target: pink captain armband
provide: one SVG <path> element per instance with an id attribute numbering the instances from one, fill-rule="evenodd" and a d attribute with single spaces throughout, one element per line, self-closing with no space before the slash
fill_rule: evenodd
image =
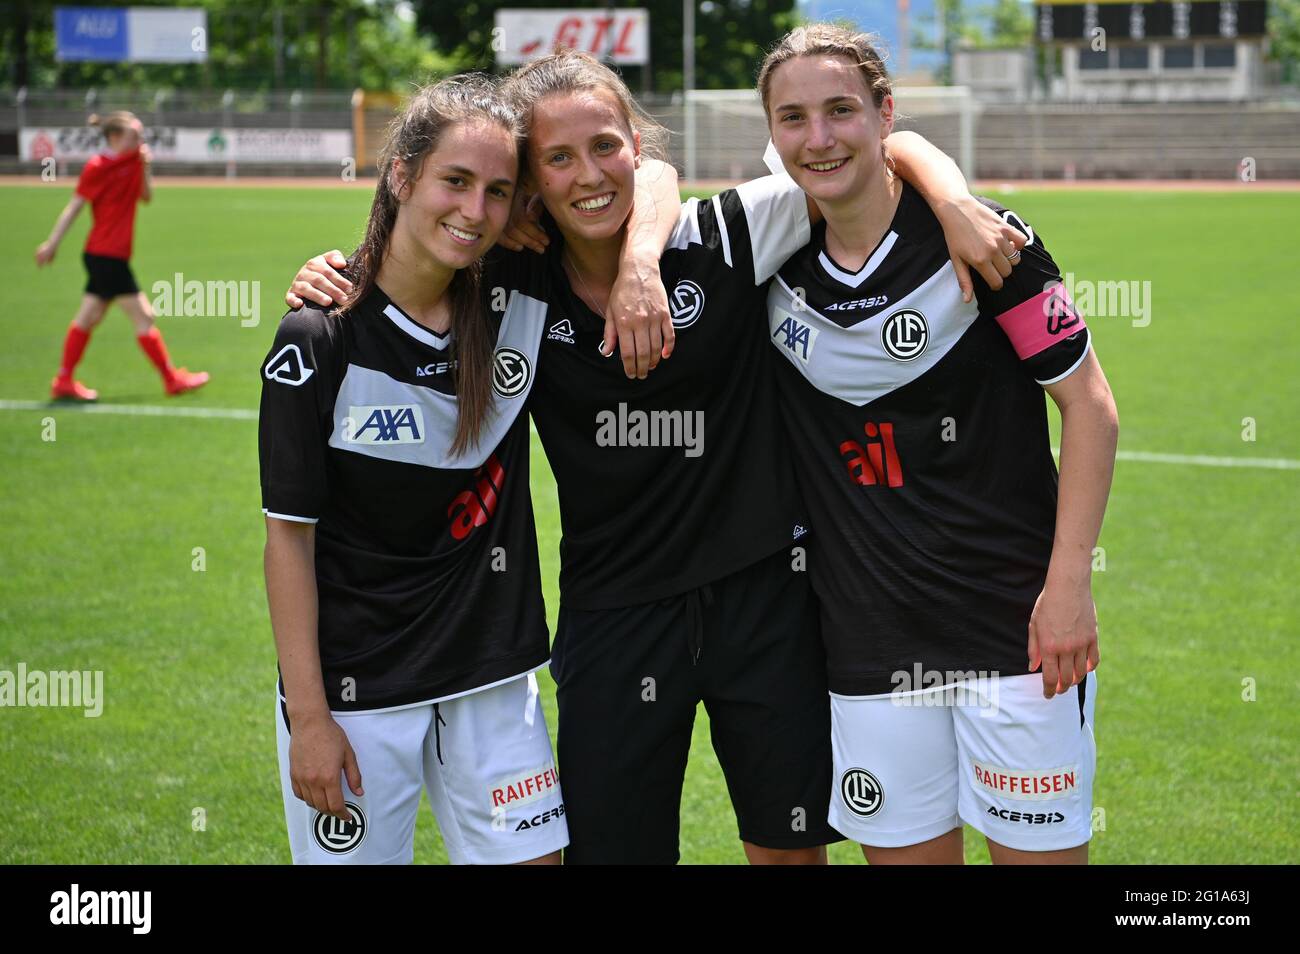
<path id="1" fill-rule="evenodd" d="M 1058 283 L 998 316 L 996 320 L 1006 334 L 1019 358 L 1025 360 L 1046 350 L 1055 344 L 1085 329 L 1086 325 L 1063 284 Z"/>

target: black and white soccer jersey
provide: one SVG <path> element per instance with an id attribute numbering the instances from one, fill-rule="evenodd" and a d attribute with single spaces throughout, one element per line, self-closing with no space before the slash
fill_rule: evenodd
<path id="1" fill-rule="evenodd" d="M 619 357 L 599 354 L 605 324 L 572 289 L 562 267 L 563 239 L 555 232 L 545 259 L 553 289 L 531 412 L 557 482 L 562 524 L 560 593 L 564 605 L 581 610 L 613 609 L 663 599 L 731 574 L 788 545 L 803 521 L 789 457 L 779 443 L 779 422 L 763 319 L 766 280 L 810 235 L 806 199 L 788 176 L 753 181 L 705 200 L 687 200 L 660 264 L 677 334 L 674 353 L 643 381 L 627 380 Z"/>
<path id="2" fill-rule="evenodd" d="M 1089 348 L 1089 334 L 1060 283 L 1059 271 L 1037 235 L 1012 212 L 981 199 L 1031 239 L 1003 289 L 994 293 L 976 277 L 976 302 L 964 304 L 939 223 L 918 193 L 905 184 L 890 230 L 858 271 L 842 268 L 826 252 L 824 225 L 815 229 L 812 242 L 784 266 L 768 292 L 768 339 L 783 357 L 777 375 L 799 483 L 813 521 L 808 556 L 812 581 L 822 603 L 831 690 L 844 695 L 866 695 L 894 690 L 894 673 L 990 671 L 1014 676 L 1027 672 L 1027 623 L 1045 580 L 1054 534 L 1058 478 L 1050 447 L 1043 385 L 1063 379 L 1080 366 Z"/>
<path id="3" fill-rule="evenodd" d="M 343 318 L 310 305 L 284 316 L 264 365 L 259 438 L 263 510 L 272 518 L 315 523 L 315 561 L 319 606 L 319 643 L 325 691 L 331 708 L 339 711 L 384 709 L 444 699 L 524 674 L 545 664 L 549 651 L 529 483 L 529 431 L 526 407 L 547 307 L 535 289 L 513 287 L 503 313 L 492 313 L 497 332 L 492 411 L 478 445 L 458 456 L 449 453 L 457 419 L 451 335 L 440 337 L 409 318 L 377 288 Z"/>

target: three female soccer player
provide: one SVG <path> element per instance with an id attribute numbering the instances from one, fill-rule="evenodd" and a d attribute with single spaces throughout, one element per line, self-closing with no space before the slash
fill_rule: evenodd
<path id="1" fill-rule="evenodd" d="M 89 123 L 102 129 L 107 149 L 91 158 L 82 170 L 75 194 L 60 215 L 48 239 L 39 246 L 34 256 L 38 267 L 51 263 L 65 234 L 86 202 L 91 202 L 93 221 L 82 258 L 89 277 L 81 304 L 67 331 L 60 368 L 51 386 L 52 398 L 95 401 L 98 393 L 75 380 L 74 373 L 95 327 L 103 320 L 111 304 L 119 305 L 132 321 L 139 346 L 161 374 L 166 394 L 175 396 L 202 387 L 209 379 L 207 372 L 194 372 L 172 366 L 148 298 L 139 289 L 129 265 L 137 203 L 152 200 L 149 147 L 142 142 L 143 125 L 132 113 L 119 110 L 102 119 L 92 115 Z"/>
<path id="2" fill-rule="evenodd" d="M 792 31 L 765 59 L 758 82 L 781 164 L 826 216 L 807 246 L 782 266 L 768 296 L 770 341 L 780 354 L 779 401 L 812 528 L 808 569 L 821 603 L 831 691 L 835 770 L 831 823 L 876 862 L 962 862 L 962 821 L 985 834 L 995 863 L 1087 862 L 1095 755 L 1093 731 L 1098 651 L 1090 566 L 1110 487 L 1118 429 L 1116 407 L 1084 326 L 1039 235 L 1010 210 L 986 203 L 1024 235 L 1024 248 L 1004 245 L 1000 290 L 977 281 L 975 302 L 964 303 L 935 216 L 912 188 L 892 175 L 884 142 L 894 123 L 890 81 L 869 37 L 839 27 L 816 25 Z M 1061 409 L 1060 485 L 1049 442 L 1044 388 Z"/>
<path id="3" fill-rule="evenodd" d="M 824 861 L 824 845 L 838 837 L 826 822 L 831 781 L 830 718 L 816 608 L 797 554 L 807 527 L 782 441 L 763 321 L 764 281 L 809 238 L 808 200 L 787 177 L 759 180 L 713 198 L 682 204 L 659 269 L 673 307 L 677 351 L 646 380 L 635 383 L 597 349 L 631 201 L 631 177 L 641 154 L 652 150 L 658 129 L 636 109 L 626 88 L 608 68 L 581 54 L 560 53 L 523 67 L 507 84 L 527 124 L 527 187 L 540 195 L 550 216 L 550 243 L 543 260 L 549 306 L 529 405 L 557 481 L 563 527 L 560 621 L 552 659 L 560 711 L 559 742 L 571 843 L 565 859 L 575 862 L 670 862 L 677 859 L 680 794 L 696 705 L 705 702 L 748 857 L 765 862 Z M 290 293 L 325 304 L 349 285 L 330 267 L 344 262 L 320 258 L 301 271 Z M 978 206 L 1000 239 L 1009 228 Z M 953 221 L 966 228 L 967 207 L 953 207 Z"/>

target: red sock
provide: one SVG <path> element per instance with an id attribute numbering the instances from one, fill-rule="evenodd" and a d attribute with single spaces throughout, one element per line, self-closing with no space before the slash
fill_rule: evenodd
<path id="1" fill-rule="evenodd" d="M 154 325 L 146 334 L 137 336 L 137 340 L 141 348 L 163 377 L 165 381 L 170 381 L 174 374 L 174 370 L 170 362 L 165 344 L 158 328 Z"/>
<path id="2" fill-rule="evenodd" d="M 74 371 L 82 356 L 90 338 L 90 332 L 80 329 L 73 321 L 68 329 L 63 348 L 62 362 L 57 376 L 63 380 L 70 380 L 73 376 Z"/>

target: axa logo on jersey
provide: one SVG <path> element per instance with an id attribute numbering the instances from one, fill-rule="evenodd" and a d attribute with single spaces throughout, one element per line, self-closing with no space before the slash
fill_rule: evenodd
<path id="1" fill-rule="evenodd" d="M 839 446 L 839 452 L 852 481 L 861 486 L 887 486 L 891 488 L 903 487 L 904 481 L 903 471 L 894 438 L 894 426 L 889 422 L 878 423 L 867 421 L 863 429 L 867 441 L 845 440 Z"/>
<path id="2" fill-rule="evenodd" d="M 420 407 L 416 405 L 400 405 L 396 406 L 350 406 L 348 414 L 342 422 L 343 441 L 350 444 L 382 445 L 423 443 L 425 430 L 423 417 Z"/>
<path id="3" fill-rule="evenodd" d="M 802 322 L 789 312 L 781 311 L 778 315 L 782 320 L 772 333 L 772 339 L 779 339 L 781 345 L 792 355 L 806 365 L 812 354 L 819 331 L 809 323 Z"/>

